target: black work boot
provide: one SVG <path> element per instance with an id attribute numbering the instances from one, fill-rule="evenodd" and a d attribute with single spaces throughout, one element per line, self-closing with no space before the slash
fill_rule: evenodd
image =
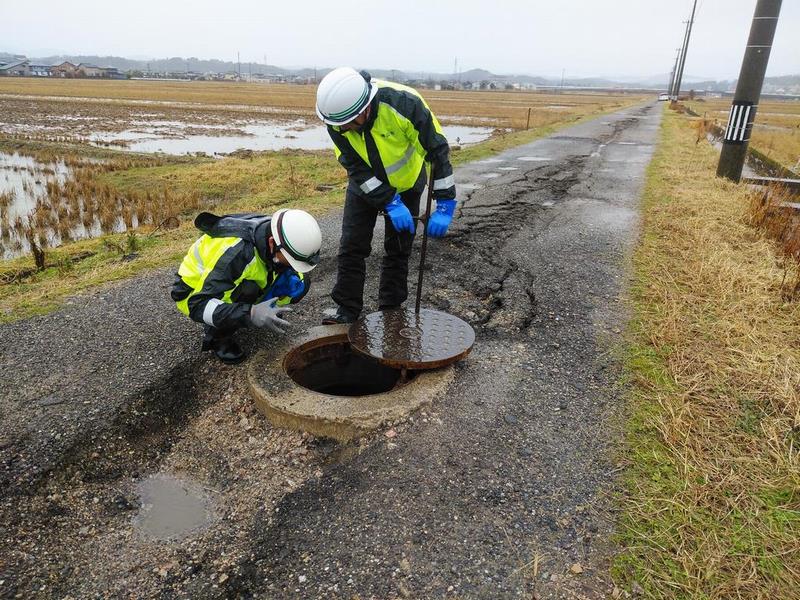
<path id="1" fill-rule="evenodd" d="M 216 357 L 226 364 L 236 364 L 241 362 L 246 358 L 246 354 L 238 344 L 232 337 L 223 337 L 211 340 L 210 348 L 214 353 Z"/>
<path id="2" fill-rule="evenodd" d="M 333 316 L 325 316 L 322 320 L 322 325 L 349 324 L 353 323 L 358 319 L 357 315 L 344 311 L 340 307 Z"/>

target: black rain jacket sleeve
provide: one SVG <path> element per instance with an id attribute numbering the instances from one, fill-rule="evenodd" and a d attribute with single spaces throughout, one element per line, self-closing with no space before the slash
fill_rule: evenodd
<path id="1" fill-rule="evenodd" d="M 221 329 L 232 328 L 237 328 L 250 325 L 250 316 L 251 304 L 246 302 L 222 302 L 223 297 L 227 291 L 237 288 L 235 282 L 239 279 L 247 266 L 254 257 L 255 251 L 254 245 L 243 240 L 231 247 L 221 256 L 204 282 L 203 288 L 188 299 L 189 314 L 192 320 L 208 324 Z"/>

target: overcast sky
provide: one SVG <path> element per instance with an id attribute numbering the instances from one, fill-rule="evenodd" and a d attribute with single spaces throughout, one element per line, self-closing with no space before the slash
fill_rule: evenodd
<path id="1" fill-rule="evenodd" d="M 32 4 L 2 0 L 0 7 L 0 51 L 37 56 L 56 54 L 90 54 L 148 58 L 176 56 L 235 60 L 239 50 L 242 62 L 258 61 L 285 67 L 333 67 L 346 64 L 358 67 L 440 72 L 453 72 L 455 57 L 460 71 L 482 67 L 498 74 L 524 73 L 534 75 L 575 77 L 584 76 L 646 76 L 670 72 L 693 0 L 403 0 L 366 2 L 362 0 L 138 0 L 134 2 L 87 0 L 38 0 Z M 722 79 L 737 77 L 756 0 L 700 0 L 687 61 L 686 76 Z M 800 74 L 800 1 L 785 0 L 769 64 L 768 75 Z"/>

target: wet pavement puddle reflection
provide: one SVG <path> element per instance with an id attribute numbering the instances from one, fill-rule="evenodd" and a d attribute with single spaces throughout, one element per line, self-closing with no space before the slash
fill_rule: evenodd
<path id="1" fill-rule="evenodd" d="M 150 537 L 162 540 L 183 538 L 209 525 L 213 519 L 209 499 L 201 486 L 184 481 L 168 474 L 161 473 L 139 481 L 136 485 L 136 491 L 140 498 L 141 506 L 139 513 L 134 519 L 134 525 Z"/>

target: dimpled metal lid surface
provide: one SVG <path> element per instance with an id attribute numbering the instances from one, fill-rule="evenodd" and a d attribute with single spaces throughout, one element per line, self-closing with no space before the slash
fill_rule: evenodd
<path id="1" fill-rule="evenodd" d="M 397 368 L 418 369 L 433 369 L 452 363 L 465 357 L 471 349 L 475 340 L 475 332 L 469 324 L 453 315 L 430 309 L 422 309 L 418 315 L 413 309 L 396 309 L 370 313 L 358 319 L 349 329 L 348 337 L 353 349 L 362 354 L 373 358 L 383 364 Z"/>

